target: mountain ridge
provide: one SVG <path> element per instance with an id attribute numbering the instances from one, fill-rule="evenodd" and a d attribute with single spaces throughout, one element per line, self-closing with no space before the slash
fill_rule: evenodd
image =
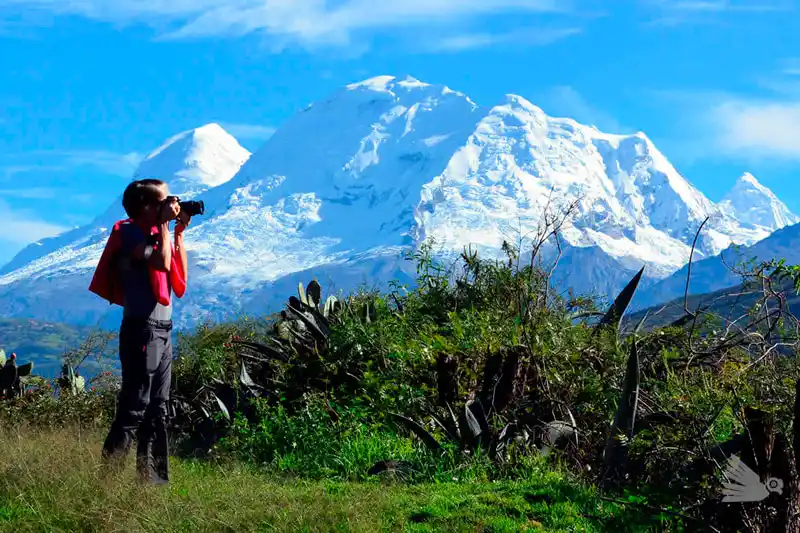
<path id="1" fill-rule="evenodd" d="M 606 296 L 616 291 L 645 263 L 650 280 L 665 279 L 687 263 L 696 229 L 708 215 L 711 219 L 697 246 L 698 258 L 711 257 L 733 244 L 754 244 L 771 233 L 764 225 L 743 224 L 722 205 L 714 203 L 682 176 L 644 133 L 614 136 L 567 118 L 554 118 L 521 96 L 509 95 L 498 105 L 481 107 L 461 92 L 413 79 L 381 76 L 349 85 L 294 115 L 228 179 L 195 194 L 206 203 L 206 216 L 198 217 L 186 234 L 193 283 L 177 315 L 189 325 L 210 316 L 270 309 L 284 301 L 278 287 L 296 287 L 297 278 L 342 276 L 341 290 L 351 290 L 356 280 L 386 284 L 390 275 L 414 281 L 402 253 L 433 237 L 444 258 L 473 243 L 484 256 L 499 257 L 501 243 L 537 231 L 545 206 L 557 209 L 574 202 L 578 209 L 562 232 L 562 263 L 576 265 L 575 271 L 564 273 L 562 285 L 580 292 L 595 289 Z M 0 314 L 25 313 L 35 307 L 62 320 L 97 318 L 103 302 L 92 302 L 84 289 L 103 242 L 68 243 L 0 275 Z M 66 309 L 56 299 L 53 290 L 73 292 L 80 301 L 76 309 Z M 551 260 L 559 253 L 552 244 L 544 250 Z M 170 179 L 185 175 L 165 167 Z"/>

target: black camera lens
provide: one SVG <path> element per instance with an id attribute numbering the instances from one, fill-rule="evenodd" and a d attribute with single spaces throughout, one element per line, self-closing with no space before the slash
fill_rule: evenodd
<path id="1" fill-rule="evenodd" d="M 184 201 L 178 203 L 182 212 L 186 212 L 190 216 L 204 215 L 204 201 Z"/>

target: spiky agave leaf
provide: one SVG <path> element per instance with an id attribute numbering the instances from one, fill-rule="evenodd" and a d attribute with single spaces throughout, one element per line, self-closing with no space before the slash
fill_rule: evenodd
<path id="1" fill-rule="evenodd" d="M 497 458 L 501 458 L 503 453 L 507 448 L 509 444 L 516 436 L 519 432 L 519 428 L 515 422 L 511 422 L 504 427 L 494 441 L 493 445 L 494 449 L 494 454 Z"/>
<path id="2" fill-rule="evenodd" d="M 232 419 L 231 418 L 230 414 L 228 409 L 222 401 L 215 393 L 211 392 L 210 394 L 212 395 L 224 417 L 228 420 Z"/>
<path id="3" fill-rule="evenodd" d="M 480 396 L 485 405 L 492 406 L 496 385 L 501 372 L 503 361 L 502 353 L 498 352 L 489 355 L 486 359 L 483 376 L 482 385 Z"/>
<path id="4" fill-rule="evenodd" d="M 239 379 L 240 383 L 248 389 L 250 393 L 256 396 L 260 395 L 260 387 L 254 382 L 249 374 L 243 361 L 240 364 L 240 370 Z"/>
<path id="5" fill-rule="evenodd" d="M 318 309 L 321 301 L 321 286 L 316 280 L 312 280 L 309 284 L 306 289 L 306 299 L 308 305 Z"/>
<path id="6" fill-rule="evenodd" d="M 330 334 L 330 329 L 323 324 L 319 323 L 311 317 L 291 306 L 287 306 L 287 310 L 295 319 L 299 321 L 305 326 L 315 339 L 318 342 L 326 342 Z"/>
<path id="7" fill-rule="evenodd" d="M 302 282 L 298 282 L 298 295 L 300 300 L 303 304 L 308 305 L 308 300 L 306 295 L 306 291 L 304 287 Z"/>
<path id="8" fill-rule="evenodd" d="M 441 444 L 427 431 L 418 423 L 404 416 L 394 413 L 388 413 L 394 420 L 413 433 L 423 441 L 429 449 L 435 452 L 441 452 L 442 450 Z"/>
<path id="9" fill-rule="evenodd" d="M 81 392 L 84 392 L 85 388 L 85 377 L 75 375 L 73 382 L 73 389 L 75 395 Z"/>
<path id="10" fill-rule="evenodd" d="M 25 364 L 18 367 L 18 376 L 21 377 L 25 377 L 30 375 L 32 371 L 34 366 L 34 362 L 30 362 Z"/>
<path id="11" fill-rule="evenodd" d="M 539 452 L 543 455 L 548 455 L 552 448 L 560 448 L 569 441 L 577 445 L 578 432 L 574 424 L 562 421 L 553 421 L 546 424 L 543 429 L 543 445 Z"/>
<path id="12" fill-rule="evenodd" d="M 627 439 L 632 437 L 635 424 L 635 418 L 638 399 L 640 373 L 638 351 L 635 336 L 632 341 L 630 353 L 626 367 L 626 372 L 619 404 L 609 434 L 603 456 L 605 473 L 618 470 L 625 458 L 626 452 L 619 440 L 620 435 Z"/>
<path id="13" fill-rule="evenodd" d="M 497 411 L 502 411 L 510 404 L 514 397 L 517 387 L 519 381 L 518 377 L 521 352 L 521 347 L 509 350 L 503 363 L 502 372 L 493 395 L 493 401 L 489 406 Z"/>
<path id="14" fill-rule="evenodd" d="M 452 422 L 453 426 L 455 429 L 455 433 L 459 440 L 463 442 L 464 437 L 461 429 L 462 425 L 459 422 L 459 420 L 452 408 L 450 403 L 446 401 L 446 406 Z"/>
<path id="15" fill-rule="evenodd" d="M 434 415 L 431 416 L 435 424 L 439 426 L 445 433 L 450 441 L 457 444 L 459 441 L 458 430 L 457 428 L 449 427 L 441 419 Z"/>
<path id="16" fill-rule="evenodd" d="M 334 313 L 336 305 L 338 300 L 335 296 L 331 295 L 326 299 L 323 310 L 323 316 L 328 319 L 330 319 Z"/>
<path id="17" fill-rule="evenodd" d="M 287 363 L 291 357 L 281 349 L 265 344 L 247 341 L 234 341 L 230 344 L 238 345 L 247 350 L 258 354 L 262 356 L 266 359 L 276 359 Z"/>
<path id="18" fill-rule="evenodd" d="M 473 441 L 479 438 L 484 431 L 482 424 L 478 419 L 472 407 L 476 402 L 474 401 L 470 401 L 465 404 L 464 411 L 464 416 L 472 437 Z"/>
<path id="19" fill-rule="evenodd" d="M 619 325 L 621 319 L 631 302 L 639 283 L 644 273 L 645 267 L 641 267 L 643 268 L 637 273 L 620 293 L 617 297 L 612 305 L 600 321 L 595 328 L 594 333 L 596 334 L 602 329 L 608 326 L 611 326 L 616 329 Z"/>

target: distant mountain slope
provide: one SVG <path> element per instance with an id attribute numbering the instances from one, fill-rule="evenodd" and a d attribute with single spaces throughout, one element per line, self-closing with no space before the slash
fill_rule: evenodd
<path id="1" fill-rule="evenodd" d="M 176 317 L 182 327 L 207 318 L 220 319 L 242 313 L 263 313 L 279 307 L 287 295 L 283 289 L 313 276 L 347 292 L 362 282 L 382 287 L 394 276 L 413 281 L 413 268 L 401 256 L 432 237 L 444 258 L 472 243 L 485 257 L 499 257 L 502 243 L 537 233 L 545 206 L 557 211 L 572 203 L 577 207 L 561 234 L 560 287 L 609 295 L 617 292 L 644 263 L 651 282 L 665 278 L 687 263 L 694 233 L 707 216 L 712 217 L 698 244 L 697 258 L 711 257 L 732 244 L 753 244 L 792 218 L 778 209 L 773 222 L 757 205 L 772 198 L 734 194 L 728 204 L 714 204 L 683 177 L 644 133 L 613 136 L 564 118 L 554 118 L 520 96 L 508 95 L 498 105 L 482 107 L 460 92 L 408 78 L 381 76 L 347 86 L 293 116 L 228 180 L 238 158 L 226 158 L 225 171 L 199 173 L 204 189 L 195 196 L 207 204 L 206 216 L 198 217 L 186 234 L 191 266 L 190 287 L 185 299 L 178 303 Z M 85 290 L 107 231 L 107 224 L 95 224 L 90 237 L 74 234 L 57 238 L 38 252 L 19 255 L 0 277 L 0 314 L 92 323 L 110 310 Z M 202 149 L 196 157 L 181 159 L 180 135 L 142 163 L 148 173 L 179 184 L 189 174 L 175 168 L 206 168 L 203 157 L 224 152 Z M 744 202 L 754 207 L 743 222 L 731 206 Z M 212 146 L 234 146 L 233 142 L 214 129 Z M 154 169 L 145 166 L 162 157 L 168 160 Z M 556 251 L 552 242 L 544 254 L 554 259 Z"/>
<path id="2" fill-rule="evenodd" d="M 20 363 L 34 362 L 35 374 L 47 377 L 52 377 L 59 374 L 65 353 L 77 349 L 93 332 L 95 328 L 57 323 L 47 323 L 30 319 L 18 319 L 0 318 L 0 347 L 8 354 L 13 352 L 17 353 Z M 116 363 L 116 340 L 108 344 L 109 363 Z M 87 361 L 84 366 L 90 373 L 93 369 L 93 361 Z"/>
<path id="3" fill-rule="evenodd" d="M 687 316 L 686 307 L 694 313 L 699 309 L 730 322 L 738 320 L 751 310 L 763 297 L 763 292 L 757 287 L 749 287 L 742 284 L 708 293 L 690 295 L 688 301 L 682 296 L 646 309 L 639 309 L 628 314 L 625 319 L 623 328 L 630 330 L 647 314 L 645 329 L 667 326 Z M 796 316 L 800 316 L 800 299 L 791 283 L 787 281 L 774 289 L 784 295 L 789 311 Z"/>
<path id="4" fill-rule="evenodd" d="M 735 270 L 738 264 L 754 261 L 765 261 L 785 259 L 788 264 L 800 265 L 800 223 L 780 229 L 769 237 L 749 247 L 732 247 L 717 256 L 694 262 L 691 268 L 690 295 L 703 295 L 739 285 L 743 279 Z M 635 298 L 634 307 L 640 309 L 670 301 L 685 294 L 686 281 L 689 270 L 688 264 L 666 279 L 645 287 Z"/>

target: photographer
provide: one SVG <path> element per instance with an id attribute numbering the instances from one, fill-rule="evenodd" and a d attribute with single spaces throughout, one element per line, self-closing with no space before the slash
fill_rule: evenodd
<path id="1" fill-rule="evenodd" d="M 172 326 L 172 311 L 171 294 L 182 297 L 186 287 L 187 257 L 182 235 L 190 222 L 190 214 L 182 210 L 177 197 L 169 196 L 168 186 L 160 180 L 145 179 L 132 182 L 125 190 L 122 202 L 129 219 L 116 223 L 89 289 L 112 302 L 122 305 L 124 309 L 119 335 L 119 351 L 122 373 L 122 384 L 115 417 L 103 447 L 102 455 L 106 465 L 120 465 L 128 452 L 135 433 L 137 442 L 137 471 L 143 481 L 159 484 L 168 484 L 168 404 L 171 384 L 172 346 L 170 337 Z M 170 242 L 169 223 L 175 219 L 174 243 Z"/>

